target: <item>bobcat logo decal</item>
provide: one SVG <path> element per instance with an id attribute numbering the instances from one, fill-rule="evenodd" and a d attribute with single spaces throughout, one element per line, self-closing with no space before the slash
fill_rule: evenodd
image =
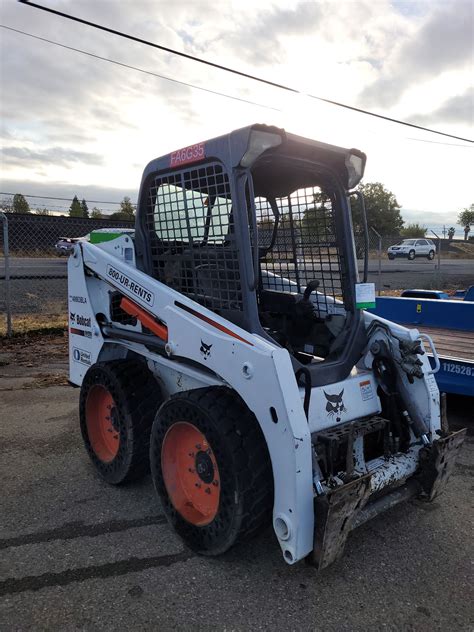
<path id="1" fill-rule="evenodd" d="M 326 409 L 328 415 L 332 417 L 333 415 L 337 415 L 339 417 L 340 413 L 346 412 L 346 407 L 344 406 L 343 397 L 344 389 L 338 394 L 329 394 L 324 391 L 324 394 L 327 400 Z"/>
<path id="2" fill-rule="evenodd" d="M 209 356 L 210 356 L 212 346 L 214 346 L 212 344 L 208 345 L 203 342 L 201 338 L 201 344 L 200 351 L 206 361 Z"/>
<path id="3" fill-rule="evenodd" d="M 71 323 L 75 324 L 75 319 L 76 315 L 75 313 L 70 312 L 70 319 Z"/>

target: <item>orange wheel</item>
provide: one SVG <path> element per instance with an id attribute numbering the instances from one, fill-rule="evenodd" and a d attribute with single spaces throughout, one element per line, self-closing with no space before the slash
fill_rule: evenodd
<path id="1" fill-rule="evenodd" d="M 135 361 L 125 359 L 95 364 L 90 367 L 83 379 L 79 400 L 79 416 L 81 432 L 86 450 L 97 472 L 101 478 L 111 484 L 118 485 L 141 477 L 149 471 L 149 445 L 151 426 L 156 412 L 161 402 L 161 395 L 158 384 L 145 365 Z"/>
<path id="2" fill-rule="evenodd" d="M 188 422 L 178 421 L 171 426 L 166 433 L 163 441 L 161 453 L 161 465 L 165 487 L 170 500 L 174 507 L 185 520 L 196 526 L 202 526 L 207 525 L 214 520 L 218 512 L 220 496 L 220 479 L 219 470 L 214 453 L 205 436 L 197 427 Z"/>
<path id="3" fill-rule="evenodd" d="M 192 550 L 205 555 L 218 555 L 224 553 L 237 542 L 250 537 L 270 521 L 273 502 L 273 486 L 271 464 L 263 434 L 255 417 L 235 393 L 225 387 L 209 387 L 175 394 L 162 404 L 155 417 L 150 438 L 150 460 L 152 479 L 166 517 L 175 531 Z"/>
<path id="4" fill-rule="evenodd" d="M 95 385 L 89 391 L 86 403 L 86 419 L 87 429 L 91 447 L 99 459 L 105 463 L 110 463 L 116 456 L 119 450 L 120 440 L 120 433 L 118 416 L 118 412 L 113 398 L 110 392 L 102 385 Z"/>

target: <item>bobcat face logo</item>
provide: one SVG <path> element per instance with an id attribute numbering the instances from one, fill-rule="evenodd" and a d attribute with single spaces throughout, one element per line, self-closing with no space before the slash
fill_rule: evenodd
<path id="1" fill-rule="evenodd" d="M 71 323 L 75 324 L 75 319 L 76 315 L 75 313 L 70 312 L 70 317 Z"/>
<path id="2" fill-rule="evenodd" d="M 212 346 L 214 346 L 212 344 L 208 345 L 203 342 L 201 338 L 201 344 L 200 351 L 206 361 L 209 356 L 210 356 Z"/>
<path id="3" fill-rule="evenodd" d="M 344 389 L 338 394 L 329 394 L 324 391 L 324 394 L 327 400 L 326 409 L 328 415 L 332 417 L 332 416 L 337 415 L 339 418 L 339 415 L 347 410 L 344 405 L 343 398 Z"/>

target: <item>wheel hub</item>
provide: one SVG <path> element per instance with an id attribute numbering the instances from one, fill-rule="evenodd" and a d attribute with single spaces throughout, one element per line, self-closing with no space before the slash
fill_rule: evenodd
<path id="1" fill-rule="evenodd" d="M 202 481 L 207 484 L 211 483 L 214 479 L 214 467 L 211 459 L 208 453 L 201 450 L 197 454 L 195 460 L 195 465 L 196 471 Z"/>
<path id="2" fill-rule="evenodd" d="M 170 500 L 177 512 L 186 520 L 195 526 L 203 526 L 212 522 L 217 514 L 219 506 L 220 494 L 220 477 L 216 458 L 204 434 L 190 422 L 179 421 L 174 423 L 168 430 L 164 438 L 161 450 L 161 464 L 164 483 Z"/>
<path id="3" fill-rule="evenodd" d="M 101 383 L 93 386 L 89 392 L 86 403 L 86 420 L 88 435 L 91 447 L 97 457 L 105 463 L 111 463 L 118 453 L 120 445 L 120 424 L 119 413 L 111 393 Z"/>
<path id="4" fill-rule="evenodd" d="M 120 428 L 119 423 L 119 418 L 117 408 L 113 406 L 110 412 L 110 421 L 113 428 L 116 432 L 119 432 Z"/>

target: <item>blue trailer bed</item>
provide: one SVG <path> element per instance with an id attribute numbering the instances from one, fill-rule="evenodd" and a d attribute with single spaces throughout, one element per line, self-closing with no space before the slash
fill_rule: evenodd
<path id="1" fill-rule="evenodd" d="M 474 302 L 453 300 L 444 300 L 396 297 L 377 297 L 376 302 L 376 308 L 368 311 L 408 327 L 413 327 L 430 336 L 433 341 L 440 360 L 440 370 L 434 375 L 441 391 L 456 394 L 474 396 Z M 434 357 L 429 353 L 430 361 L 434 367 Z"/>

